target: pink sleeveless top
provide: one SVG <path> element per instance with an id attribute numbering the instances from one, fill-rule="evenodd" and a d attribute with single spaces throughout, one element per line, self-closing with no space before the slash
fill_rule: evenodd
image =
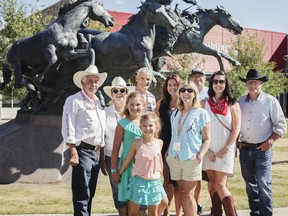
<path id="1" fill-rule="evenodd" d="M 150 147 L 143 144 L 143 142 L 141 138 L 141 142 L 137 147 L 137 154 L 135 158 L 135 163 L 132 171 L 132 175 L 135 176 L 139 176 L 145 179 L 150 180 L 155 180 L 160 178 L 162 174 L 163 166 L 161 151 L 161 147 L 158 142 L 159 141 L 155 141 L 154 145 Z"/>

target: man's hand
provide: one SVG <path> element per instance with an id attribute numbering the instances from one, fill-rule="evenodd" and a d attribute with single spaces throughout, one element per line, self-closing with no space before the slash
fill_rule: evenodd
<path id="1" fill-rule="evenodd" d="M 77 150 L 75 145 L 69 145 L 70 153 L 70 161 L 69 161 L 71 166 L 74 167 L 78 165 L 79 163 L 79 158 Z"/>
<path id="2" fill-rule="evenodd" d="M 271 149 L 273 145 L 272 140 L 271 142 L 268 138 L 268 140 L 266 140 L 263 144 L 256 148 L 259 149 L 262 151 L 267 151 Z"/>
<path id="3" fill-rule="evenodd" d="M 108 175 L 107 168 L 105 161 L 101 161 L 100 165 L 101 171 L 104 176 L 107 176 Z"/>
<path id="4" fill-rule="evenodd" d="M 106 176 L 108 175 L 107 168 L 105 161 L 105 158 L 104 147 L 101 147 L 100 152 L 100 168 L 103 175 Z"/>
<path id="5" fill-rule="evenodd" d="M 243 143 L 241 142 L 237 142 L 237 147 L 240 151 L 242 149 L 243 145 Z"/>

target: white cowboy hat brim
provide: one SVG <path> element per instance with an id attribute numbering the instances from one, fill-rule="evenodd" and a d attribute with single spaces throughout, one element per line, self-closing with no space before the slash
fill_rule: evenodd
<path id="1" fill-rule="evenodd" d="M 82 89 L 83 87 L 81 81 L 83 78 L 83 77 L 91 75 L 97 76 L 99 78 L 98 83 L 98 88 L 103 84 L 107 77 L 107 73 L 105 72 L 99 73 L 97 67 L 92 65 L 90 65 L 87 69 L 83 71 L 79 71 L 74 74 L 73 79 L 74 83 L 78 88 Z"/>
<path id="2" fill-rule="evenodd" d="M 128 92 L 126 93 L 128 94 L 135 91 L 135 86 L 106 86 L 104 87 L 103 88 L 103 89 L 106 95 L 110 97 L 111 98 L 112 98 L 111 91 L 113 88 L 119 88 L 117 89 L 126 88 Z"/>

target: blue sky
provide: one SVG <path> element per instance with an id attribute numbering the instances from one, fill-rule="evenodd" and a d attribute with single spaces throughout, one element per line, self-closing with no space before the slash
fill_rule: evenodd
<path id="1" fill-rule="evenodd" d="M 214 8 L 218 5 L 219 6 L 223 6 L 230 12 L 233 17 L 237 18 L 244 28 L 253 28 L 263 30 L 274 31 L 279 32 L 288 33 L 288 20 L 287 16 L 288 6 L 288 0 L 275 0 L 271 1 L 263 0 L 203 0 L 197 0 L 199 6 L 210 9 Z M 115 11 L 137 13 L 138 9 L 136 8 L 141 5 L 141 0 L 98 0 L 99 2 L 103 2 L 105 8 L 111 10 Z M 21 0 L 24 2 L 36 5 L 43 5 L 48 6 L 59 1 L 57 0 L 38 0 L 38 4 L 36 0 Z M 172 4 L 173 4 L 173 8 L 176 3 L 179 4 L 179 8 L 184 9 L 190 6 L 181 0 L 174 0 Z M 193 7 L 189 10 L 194 11 L 196 7 Z"/>

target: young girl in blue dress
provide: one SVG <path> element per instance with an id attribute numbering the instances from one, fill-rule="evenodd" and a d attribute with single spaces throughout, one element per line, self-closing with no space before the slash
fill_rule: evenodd
<path id="1" fill-rule="evenodd" d="M 130 201 L 129 216 L 135 216 L 139 214 L 140 205 L 148 205 L 148 215 L 161 215 L 162 211 L 165 209 L 168 203 L 168 199 L 162 184 L 161 177 L 163 173 L 163 164 L 161 152 L 163 145 L 163 141 L 158 138 L 158 134 L 161 128 L 159 117 L 154 113 L 147 113 L 141 117 L 140 123 L 140 127 L 143 137 L 134 140 L 131 146 L 129 154 L 123 162 L 119 171 L 122 182 L 122 177 L 130 163 L 135 157 L 136 159 L 132 172 L 132 177 L 129 182 L 128 189 L 126 196 Z M 159 206 L 160 202 L 163 202 Z M 163 205 L 163 203 L 167 204 Z"/>

